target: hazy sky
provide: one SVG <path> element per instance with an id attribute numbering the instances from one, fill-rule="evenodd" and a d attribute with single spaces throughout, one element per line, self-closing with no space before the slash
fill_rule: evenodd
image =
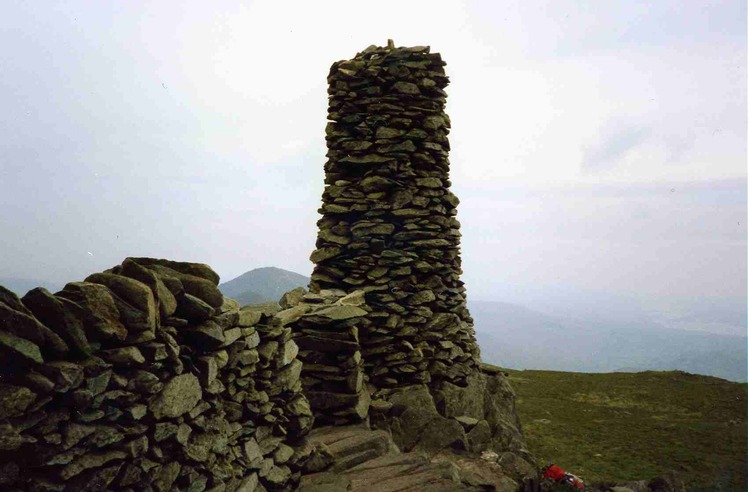
<path id="1" fill-rule="evenodd" d="M 746 5 L 745 1 L 471 2 L 406 1 L 108 2 L 5 2 L 0 7 L 0 277 L 27 277 L 63 283 L 117 264 L 127 256 L 152 256 L 209 263 L 226 281 L 254 267 L 273 265 L 309 275 L 323 181 L 326 78 L 330 64 L 392 37 L 398 46 L 428 44 L 447 60 L 452 174 L 463 232 L 463 263 L 469 296 L 482 299 L 553 288 L 619 292 L 655 302 L 746 300 Z"/>

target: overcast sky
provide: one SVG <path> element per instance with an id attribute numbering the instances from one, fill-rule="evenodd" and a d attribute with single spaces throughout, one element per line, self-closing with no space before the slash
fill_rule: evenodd
<path id="1" fill-rule="evenodd" d="M 452 176 L 462 224 L 464 277 L 471 298 L 490 299 L 555 288 L 617 292 L 656 302 L 746 300 L 746 5 L 745 1 L 471 2 L 406 1 L 107 2 L 4 2 L 0 9 L 0 275 L 63 283 L 120 263 L 127 256 L 151 256 L 209 263 L 226 281 L 252 268 L 273 265 L 309 275 L 323 181 L 326 78 L 330 64 L 393 37 L 397 46 L 429 45 L 447 60 Z"/>

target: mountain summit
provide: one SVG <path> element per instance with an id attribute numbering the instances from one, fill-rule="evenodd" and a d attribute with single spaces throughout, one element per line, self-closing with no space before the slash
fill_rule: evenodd
<path id="1" fill-rule="evenodd" d="M 284 293 L 299 287 L 307 287 L 309 278 L 294 272 L 274 267 L 263 267 L 251 270 L 229 281 L 222 283 L 218 287 L 225 296 L 235 299 L 242 305 L 267 302 L 277 302 Z"/>

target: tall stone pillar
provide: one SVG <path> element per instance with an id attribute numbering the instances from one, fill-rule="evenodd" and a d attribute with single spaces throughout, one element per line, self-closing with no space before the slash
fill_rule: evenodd
<path id="1" fill-rule="evenodd" d="M 315 265 L 310 289 L 364 290 L 371 309 L 359 334 L 365 370 L 371 382 L 378 387 L 393 387 L 446 380 L 461 385 L 478 364 L 479 355 L 461 274 L 459 223 L 456 218 L 457 198 L 450 190 L 448 150 L 449 118 L 444 111 L 448 81 L 441 56 L 428 47 L 396 48 L 391 44 L 387 47 L 370 46 L 352 59 L 333 63 L 328 78 L 329 109 L 326 136 L 328 149 L 318 239 L 311 259 Z"/>

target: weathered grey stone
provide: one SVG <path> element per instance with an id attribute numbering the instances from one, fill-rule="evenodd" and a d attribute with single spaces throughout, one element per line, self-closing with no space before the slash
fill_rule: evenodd
<path id="1" fill-rule="evenodd" d="M 226 341 L 223 328 L 212 320 L 208 320 L 195 327 L 190 327 L 182 331 L 186 339 L 196 347 L 203 347 L 208 350 L 217 348 L 222 346 Z"/>
<path id="2" fill-rule="evenodd" d="M 353 318 L 365 316 L 367 312 L 360 308 L 352 305 L 335 305 L 316 310 L 308 314 L 311 317 L 322 318 L 333 321 L 341 321 Z"/>
<path id="3" fill-rule="evenodd" d="M 34 316 L 21 311 L 17 311 L 0 301 L 0 329 L 19 337 L 24 338 L 36 344 L 41 349 L 43 353 L 58 357 L 62 357 L 67 353 L 69 349 L 66 343 L 55 333 L 37 320 Z"/>
<path id="4" fill-rule="evenodd" d="M 23 338 L 18 337 L 10 333 L 0 330 L 0 356 L 6 363 L 33 364 L 40 364 L 44 362 L 39 347 L 35 344 Z"/>
<path id="5" fill-rule="evenodd" d="M 205 387 L 209 386 L 214 381 L 215 381 L 218 375 L 218 366 L 215 357 L 205 356 L 197 359 L 196 366 L 199 372 L 199 377 L 201 384 Z"/>
<path id="6" fill-rule="evenodd" d="M 185 319 L 193 321 L 201 321 L 210 319 L 214 314 L 215 311 L 213 307 L 198 297 L 185 293 L 179 297 L 178 304 L 175 313 L 178 316 Z"/>
<path id="7" fill-rule="evenodd" d="M 223 296 L 216 284 L 211 280 L 187 273 L 183 273 L 161 264 L 146 264 L 146 268 L 150 269 L 160 276 L 166 284 L 169 278 L 180 280 L 185 292 L 202 300 L 214 308 L 220 308 L 223 304 Z M 135 259 L 141 264 L 140 259 Z"/>
<path id="8" fill-rule="evenodd" d="M 251 327 L 256 325 L 260 320 L 262 316 L 262 312 L 252 309 L 242 308 L 239 313 L 239 319 L 237 323 L 239 327 Z"/>
<path id="9" fill-rule="evenodd" d="M 163 492 L 171 491 L 173 484 L 177 477 L 181 468 L 180 463 L 173 461 L 161 466 L 157 473 L 153 474 L 153 479 L 152 486 L 156 491 Z"/>
<path id="10" fill-rule="evenodd" d="M 122 451 L 114 450 L 110 450 L 99 453 L 92 453 L 83 455 L 64 467 L 60 473 L 60 477 L 64 480 L 68 480 L 71 478 L 88 469 L 102 466 L 114 460 L 124 459 L 127 455 Z"/>
<path id="11" fill-rule="evenodd" d="M 330 246 L 316 249 L 310 256 L 310 261 L 317 263 L 328 259 L 337 256 L 342 251 L 340 247 Z"/>
<path id="12" fill-rule="evenodd" d="M 25 387 L 12 385 L 8 384 L 0 383 L 0 420 L 21 415 L 25 412 L 28 407 L 33 403 L 37 396 L 33 391 Z"/>
<path id="13" fill-rule="evenodd" d="M 84 282 L 72 282 L 67 284 L 61 292 L 56 295 L 72 301 L 81 308 L 76 310 L 72 313 L 82 322 L 88 340 L 108 340 L 112 339 L 123 340 L 127 337 L 128 331 L 121 322 L 119 312 L 108 288 L 102 285 Z"/>
<path id="14" fill-rule="evenodd" d="M 163 390 L 149 403 L 149 409 L 156 419 L 177 417 L 186 413 L 193 409 L 198 402 L 202 397 L 202 391 L 198 379 L 192 374 L 182 374 L 173 378 L 166 383 Z"/>
<path id="15" fill-rule="evenodd" d="M 487 447 L 492 437 L 490 426 L 486 420 L 480 420 L 467 434 L 467 438 L 470 451 L 475 453 L 484 451 Z"/>
<path id="16" fill-rule="evenodd" d="M 136 366 L 144 364 L 146 360 L 139 349 L 133 346 L 119 348 L 99 351 L 98 355 L 106 361 L 119 366 Z"/>
<path id="17" fill-rule="evenodd" d="M 292 339 L 283 344 L 280 349 L 281 351 L 281 356 L 279 364 L 282 367 L 287 365 L 294 361 L 299 351 L 299 347 Z"/>
<path id="18" fill-rule="evenodd" d="M 149 258 L 143 257 L 129 258 L 141 265 L 148 267 L 156 265 L 163 266 L 181 274 L 193 276 L 207 280 L 217 286 L 220 282 L 220 277 L 210 266 L 201 263 L 181 262 L 164 259 Z"/>
<path id="19" fill-rule="evenodd" d="M 299 304 L 295 306 L 278 312 L 275 316 L 276 319 L 279 320 L 281 326 L 286 326 L 298 320 L 306 313 L 310 310 L 310 306 L 306 304 Z"/>
<path id="20" fill-rule="evenodd" d="M 148 285 L 137 280 L 122 275 L 118 275 L 110 273 L 98 273 L 88 276 L 85 281 L 104 285 L 118 296 L 131 305 L 145 314 L 150 326 L 155 330 L 157 313 L 156 300 L 153 293 Z"/>
<path id="21" fill-rule="evenodd" d="M 157 302 L 160 315 L 163 318 L 167 318 L 173 315 L 177 307 L 177 301 L 174 293 L 170 291 L 159 277 L 153 272 L 143 266 L 139 265 L 132 258 L 127 258 L 122 264 L 119 273 L 125 276 L 132 278 L 141 282 L 148 286 L 154 295 Z"/>
<path id="22" fill-rule="evenodd" d="M 282 390 L 290 390 L 296 383 L 299 379 L 302 369 L 302 363 L 298 360 L 294 360 L 289 364 L 287 365 L 276 374 L 274 383 Z"/>
<path id="23" fill-rule="evenodd" d="M 5 304 L 15 311 L 19 311 L 23 313 L 29 315 L 33 315 L 21 301 L 16 293 L 0 285 L 0 302 Z"/>

